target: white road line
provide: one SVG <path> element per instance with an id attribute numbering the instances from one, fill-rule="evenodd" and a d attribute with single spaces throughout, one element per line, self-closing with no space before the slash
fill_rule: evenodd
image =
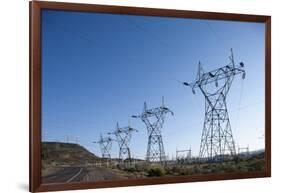
<path id="1" fill-rule="evenodd" d="M 80 171 L 73 176 L 68 180 L 67 181 L 68 184 L 70 182 L 74 179 L 82 172 L 83 168 L 81 168 Z"/>

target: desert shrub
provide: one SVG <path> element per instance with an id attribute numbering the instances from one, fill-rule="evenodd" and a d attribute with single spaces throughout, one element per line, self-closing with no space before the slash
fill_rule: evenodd
<path id="1" fill-rule="evenodd" d="M 173 175 L 177 173 L 177 167 L 175 166 L 166 166 L 165 168 L 166 174 L 170 174 Z"/>
<path id="2" fill-rule="evenodd" d="M 133 172 L 137 171 L 136 167 L 132 165 L 128 166 L 123 169 L 128 172 Z"/>
<path id="3" fill-rule="evenodd" d="M 212 167 L 210 171 L 210 173 L 218 173 L 222 171 L 219 167 Z"/>
<path id="4" fill-rule="evenodd" d="M 138 172 L 142 172 L 145 171 L 147 166 L 143 164 L 135 164 L 135 166 L 134 166 L 136 171 Z"/>
<path id="5" fill-rule="evenodd" d="M 192 168 L 184 166 L 176 165 L 172 165 L 174 166 L 165 166 L 165 173 L 169 175 L 191 175 L 192 173 Z"/>
<path id="6" fill-rule="evenodd" d="M 180 175 L 191 175 L 192 174 L 192 170 L 189 168 L 182 168 L 180 172 Z"/>
<path id="7" fill-rule="evenodd" d="M 210 173 L 222 173 L 223 171 L 223 165 L 221 164 L 213 164 L 210 168 Z"/>
<path id="8" fill-rule="evenodd" d="M 171 168 L 171 172 L 174 173 L 179 173 L 179 171 L 180 171 L 178 166 L 174 166 Z"/>
<path id="9" fill-rule="evenodd" d="M 238 170 L 242 172 L 247 172 L 248 170 L 248 169 L 244 164 L 240 164 L 239 166 L 238 164 Z"/>
<path id="10" fill-rule="evenodd" d="M 116 167 L 117 169 L 122 170 L 124 169 L 124 166 L 121 164 L 117 164 Z"/>
<path id="11" fill-rule="evenodd" d="M 249 171 L 260 171 L 264 170 L 264 162 L 262 161 L 258 161 L 254 160 L 250 165 L 249 163 L 248 169 L 249 167 Z"/>
<path id="12" fill-rule="evenodd" d="M 202 169 L 199 165 L 195 165 L 192 170 L 192 174 L 202 174 Z"/>
<path id="13" fill-rule="evenodd" d="M 206 164 L 208 165 L 204 165 L 203 164 L 202 169 L 207 170 L 211 168 L 213 166 L 210 164 Z"/>
<path id="14" fill-rule="evenodd" d="M 210 169 L 202 169 L 200 173 L 203 174 L 208 174 L 212 172 L 212 170 Z"/>
<path id="15" fill-rule="evenodd" d="M 154 176 L 161 177 L 159 176 L 164 176 L 165 174 L 166 173 L 164 168 L 160 166 L 153 166 L 155 167 L 151 167 L 148 171 L 148 176 L 152 177 Z"/>
<path id="16" fill-rule="evenodd" d="M 225 172 L 230 173 L 231 172 L 235 172 L 236 170 L 235 166 L 233 165 L 228 164 L 223 166 L 225 167 L 223 168 Z"/>

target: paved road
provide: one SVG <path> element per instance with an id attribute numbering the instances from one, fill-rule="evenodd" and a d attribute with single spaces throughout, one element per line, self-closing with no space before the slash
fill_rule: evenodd
<path id="1" fill-rule="evenodd" d="M 124 179 L 125 177 L 120 176 L 112 171 L 106 168 L 98 168 L 100 167 L 93 168 L 87 169 L 89 168 L 77 167 L 67 167 L 57 172 L 47 176 L 42 177 L 42 182 L 45 183 L 61 183 L 82 182 L 92 182 L 108 180 Z"/>
<path id="2" fill-rule="evenodd" d="M 126 179 L 126 177 L 121 176 L 115 173 L 111 170 L 106 168 L 97 167 L 95 168 L 89 169 L 85 176 L 83 177 L 83 181 L 86 182 L 93 182 L 100 181 L 111 180 Z"/>

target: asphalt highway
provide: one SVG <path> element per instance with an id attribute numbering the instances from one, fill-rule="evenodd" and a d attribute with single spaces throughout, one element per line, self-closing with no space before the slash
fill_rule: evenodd
<path id="1" fill-rule="evenodd" d="M 72 167 L 66 167 L 54 173 L 46 176 L 42 177 L 42 180 L 43 184 L 50 183 L 62 183 L 83 182 L 92 182 L 110 180 L 124 179 L 126 177 L 123 177 L 115 173 L 109 169 L 105 168 L 96 167 L 96 168 L 73 167 Z"/>

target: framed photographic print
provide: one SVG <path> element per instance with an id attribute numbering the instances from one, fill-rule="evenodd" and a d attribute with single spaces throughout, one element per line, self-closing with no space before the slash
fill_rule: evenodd
<path id="1" fill-rule="evenodd" d="M 31 1 L 30 6 L 30 188 L 31 192 L 142 185 L 218 180 L 267 177 L 271 176 L 271 16 L 161 9 Z"/>

